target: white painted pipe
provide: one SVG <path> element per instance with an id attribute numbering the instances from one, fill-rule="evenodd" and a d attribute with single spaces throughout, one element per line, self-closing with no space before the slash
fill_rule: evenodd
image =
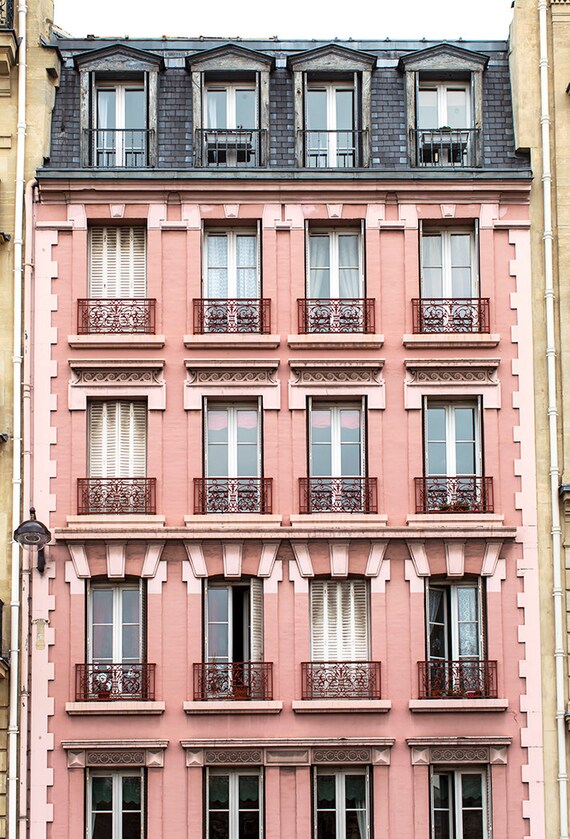
<path id="1" fill-rule="evenodd" d="M 566 751 L 566 696 L 564 667 L 565 661 L 564 638 L 564 595 L 561 562 L 561 534 L 559 496 L 560 476 L 558 458 L 558 412 L 557 401 L 554 286 L 553 265 L 553 240 L 551 194 L 552 179 L 551 166 L 550 137 L 551 122 L 549 105 L 547 11 L 547 0 L 538 0 L 540 50 L 539 59 L 540 74 L 543 210 L 543 235 L 546 323 L 546 351 L 550 464 L 549 468 L 552 518 L 551 535 L 555 645 L 554 653 L 555 663 L 557 755 L 558 763 L 557 775 L 559 799 L 560 839 L 569 839 L 568 806 L 568 781 Z"/>

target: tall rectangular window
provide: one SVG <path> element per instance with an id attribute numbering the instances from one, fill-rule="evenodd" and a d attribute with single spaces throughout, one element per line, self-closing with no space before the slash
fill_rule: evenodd
<path id="1" fill-rule="evenodd" d="M 369 779 L 367 768 L 355 768 L 337 769 L 320 767 L 314 771 L 314 839 L 365 839 L 369 836 L 370 818 Z"/>
<path id="2" fill-rule="evenodd" d="M 367 582 L 361 578 L 341 581 L 325 580 L 312 580 L 310 587 L 311 645 L 311 660 L 316 661 L 366 661 L 369 657 L 369 604 Z"/>
<path id="3" fill-rule="evenodd" d="M 431 770 L 431 819 L 433 839 L 490 839 L 488 828 L 487 773 L 474 767 L 457 770 L 449 770 L 433 766 Z"/>
<path id="4" fill-rule="evenodd" d="M 94 478 L 141 478 L 146 475 L 147 421 L 147 409 L 146 402 L 120 400 L 92 401 L 89 406 L 89 432 L 88 437 L 89 477 Z"/>
<path id="5" fill-rule="evenodd" d="M 263 584 L 260 578 L 252 578 L 247 585 L 237 584 L 209 583 L 206 588 L 205 597 L 205 659 L 209 662 L 246 662 L 263 660 Z"/>
<path id="6" fill-rule="evenodd" d="M 146 240 L 146 229 L 142 226 L 129 227 L 119 226 L 110 227 L 94 226 L 89 229 L 89 298 L 146 298 L 147 289 Z"/>
<path id="7" fill-rule="evenodd" d="M 312 168 L 341 168 L 358 166 L 358 148 L 356 143 L 355 120 L 355 100 L 353 84 L 340 83 L 311 83 L 306 90 L 306 110 L 305 155 L 306 165 Z"/>
<path id="8" fill-rule="evenodd" d="M 94 111 L 93 120 L 95 127 L 94 161 L 96 166 L 105 168 L 122 167 L 130 168 L 148 165 L 148 136 L 146 92 L 144 81 L 127 83 L 116 82 L 104 83 L 97 83 L 94 100 Z"/>
<path id="9" fill-rule="evenodd" d="M 259 839 L 263 836 L 262 819 L 262 804 L 263 800 L 262 783 L 262 776 L 258 770 L 221 770 L 207 769 L 207 791 L 206 795 L 207 827 L 206 833 L 207 839 Z"/>
<path id="10" fill-rule="evenodd" d="M 209 84 L 206 91 L 205 128 L 210 129 L 256 129 L 258 120 L 256 88 L 254 84 L 229 84 L 217 85 Z"/>
<path id="11" fill-rule="evenodd" d="M 102 770 L 87 770 L 87 785 L 88 839 L 145 839 L 144 771 L 139 769 L 118 771 Z"/>
<path id="12" fill-rule="evenodd" d="M 361 404 L 342 404 L 332 405 L 310 399 L 310 446 L 309 459 L 310 473 L 312 477 L 328 476 L 335 477 L 359 477 L 364 473 L 363 413 Z"/>
<path id="13" fill-rule="evenodd" d="M 421 82 L 418 93 L 418 109 L 417 120 L 419 129 L 439 129 L 443 128 L 456 129 L 465 129 L 471 127 L 469 83 Z"/>
<path id="14" fill-rule="evenodd" d="M 235 230 L 233 231 L 209 231 L 205 236 L 206 258 L 206 267 L 204 297 L 212 299 L 255 299 L 260 297 L 260 278 L 257 230 Z"/>
<path id="15" fill-rule="evenodd" d="M 477 297 L 479 292 L 476 266 L 475 239 L 473 230 L 456 228 L 436 229 L 423 225 L 421 235 L 421 293 L 423 298 L 435 299 L 465 299 Z"/>
<path id="16" fill-rule="evenodd" d="M 364 278 L 362 268 L 362 238 L 359 231 L 339 230 L 320 231 L 316 230 L 310 232 L 308 239 L 309 267 L 307 282 L 307 297 L 323 299 L 337 298 L 341 299 L 352 298 L 362 298 L 364 294 Z"/>
<path id="17" fill-rule="evenodd" d="M 482 462 L 480 420 L 480 413 L 477 403 L 446 403 L 429 400 L 427 404 L 425 416 L 425 468 L 427 476 L 475 476 L 482 474 Z"/>
<path id="18" fill-rule="evenodd" d="M 225 405 L 208 400 L 206 415 L 206 476 L 210 478 L 217 477 L 258 477 L 261 472 L 261 442 L 259 406 L 255 403 L 239 405 Z"/>

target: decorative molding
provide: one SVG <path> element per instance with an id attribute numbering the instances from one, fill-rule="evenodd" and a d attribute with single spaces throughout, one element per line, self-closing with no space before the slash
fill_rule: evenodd
<path id="1" fill-rule="evenodd" d="M 67 754 L 67 765 L 69 769 L 83 769 L 91 767 L 97 767 L 138 766 L 152 768 L 162 768 L 164 764 L 164 752 L 168 745 L 169 740 L 126 740 L 116 741 L 103 740 L 99 741 L 62 741 L 62 746 Z"/>
<path id="2" fill-rule="evenodd" d="M 334 763 L 340 764 L 351 763 L 370 764 L 372 757 L 372 753 L 370 748 L 362 747 L 353 747 L 351 748 L 322 748 L 312 749 L 312 764 L 318 764 L 325 763 L 329 764 Z"/>
<path id="3" fill-rule="evenodd" d="M 501 549 L 502 549 L 503 541 L 499 541 L 487 540 L 485 544 L 485 550 L 483 560 L 482 562 L 481 575 L 490 577 L 494 575 L 496 571 Z"/>
<path id="4" fill-rule="evenodd" d="M 242 562 L 243 542 L 233 541 L 222 541 L 224 576 L 226 578 L 240 578 L 242 571 Z"/>
<path id="5" fill-rule="evenodd" d="M 329 219 L 338 219 L 342 218 L 343 204 L 327 204 L 327 211 Z"/>
<path id="6" fill-rule="evenodd" d="M 385 409 L 385 390 L 382 372 L 384 361 L 379 359 L 357 360 L 289 360 L 291 374 L 288 386 L 289 396 L 289 409 L 294 410 L 305 410 L 307 396 L 331 396 L 336 398 L 342 396 L 360 397 L 367 396 L 369 409 Z"/>
<path id="7" fill-rule="evenodd" d="M 411 759 L 412 765 L 469 763 L 470 764 L 507 764 L 507 749 L 512 741 L 510 737 L 466 737 L 462 738 L 433 736 L 429 737 L 410 738 L 406 741 L 411 750 Z"/>
<path id="8" fill-rule="evenodd" d="M 261 550 L 261 554 L 258 569 L 258 577 L 271 578 L 280 544 L 280 541 L 263 541 Z"/>
<path id="9" fill-rule="evenodd" d="M 308 737 L 301 739 L 286 739 L 268 738 L 251 740 L 238 738 L 234 744 L 223 740 L 206 739 L 180 740 L 181 745 L 186 751 L 186 767 L 201 767 L 207 765 L 243 765 L 298 766 L 356 763 L 386 766 L 390 764 L 390 751 L 395 742 L 393 738 L 373 737 L 362 740 L 349 738 L 340 745 L 338 739 L 333 737 L 321 739 Z"/>
<path id="10" fill-rule="evenodd" d="M 305 541 L 295 541 L 290 542 L 292 547 L 299 574 L 305 578 L 313 577 L 314 573 L 309 548 L 309 543 Z"/>
<path id="11" fill-rule="evenodd" d="M 112 218 L 123 218 L 125 211 L 125 204 L 110 204 L 109 207 L 110 214 Z"/>
<path id="12" fill-rule="evenodd" d="M 498 373 L 499 359 L 415 359 L 405 361 L 406 373 L 404 387 L 405 409 L 421 409 L 423 396 L 441 396 L 451 391 L 452 395 L 475 396 L 485 393 L 485 408 L 500 408 L 501 403 Z"/>
<path id="13" fill-rule="evenodd" d="M 430 763 L 485 763 L 489 762 L 489 749 L 485 747 L 470 747 L 466 748 L 456 747 L 434 747 L 430 749 Z"/>
<path id="14" fill-rule="evenodd" d="M 263 751 L 261 748 L 257 749 L 207 749 L 204 753 L 204 765 L 232 765 L 255 764 L 259 765 L 263 763 Z"/>
<path id="15" fill-rule="evenodd" d="M 420 577 L 430 576 L 430 569 L 425 542 L 422 540 L 407 540 L 406 542 L 412 562 L 414 566 L 417 577 Z"/>
<path id="16" fill-rule="evenodd" d="M 370 544 L 369 554 L 365 574 L 366 576 L 377 577 L 380 575 L 381 570 L 389 540 L 373 540 Z"/>
<path id="17" fill-rule="evenodd" d="M 274 766 L 310 765 L 310 750 L 301 748 L 297 749 L 284 747 L 286 748 L 265 749 L 265 764 Z"/>
<path id="18" fill-rule="evenodd" d="M 444 540 L 446 564 L 446 570 L 449 577 L 464 576 L 465 546 L 465 540 L 452 540 Z"/>
<path id="19" fill-rule="evenodd" d="M 229 396 L 233 399 L 243 396 L 251 398 L 261 396 L 263 400 L 263 408 L 267 410 L 280 410 L 280 387 L 277 373 L 279 361 L 269 360 L 265 361 L 232 359 L 221 362 L 217 359 L 186 359 L 185 363 L 187 371 L 184 393 L 184 406 L 186 410 L 202 410 L 202 398 L 209 395 Z"/>
<path id="20" fill-rule="evenodd" d="M 349 570 L 349 550 L 350 542 L 347 540 L 329 540 L 328 545 L 329 549 L 330 567 L 331 577 L 338 577 L 347 578 Z"/>
<path id="21" fill-rule="evenodd" d="M 114 540 L 105 542 L 107 566 L 107 577 L 110 579 L 123 579 L 125 576 L 126 550 L 127 542 Z"/>
<path id="22" fill-rule="evenodd" d="M 91 577 L 91 574 L 87 557 L 86 547 L 84 542 L 68 542 L 67 545 L 68 549 L 75 571 L 77 577 L 81 579 L 87 579 Z"/>
<path id="23" fill-rule="evenodd" d="M 101 360 L 79 359 L 69 361 L 71 376 L 68 389 L 68 410 L 86 410 L 88 397 L 103 397 L 122 398 L 146 396 L 149 410 L 166 410 L 166 384 L 163 373 L 165 361 L 161 360 Z"/>
<path id="24" fill-rule="evenodd" d="M 144 578 L 154 578 L 157 574 L 165 542 L 163 541 L 148 541 L 146 544 L 146 550 L 141 575 Z"/>
<path id="25" fill-rule="evenodd" d="M 240 206 L 239 204 L 224 204 L 224 213 L 226 219 L 234 219 L 238 218 L 239 214 Z"/>

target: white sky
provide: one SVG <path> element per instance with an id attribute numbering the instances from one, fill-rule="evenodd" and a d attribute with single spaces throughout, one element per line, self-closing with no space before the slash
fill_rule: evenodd
<path id="1" fill-rule="evenodd" d="M 95 0 L 55 0 L 55 23 L 73 36 L 80 37 L 87 35 L 123 37 L 200 36 L 218 36 L 226 39 L 271 37 L 303 39 L 390 39 L 467 40 L 483 40 L 506 39 L 512 14 L 511 0 L 391 0 L 270 0 Z"/>

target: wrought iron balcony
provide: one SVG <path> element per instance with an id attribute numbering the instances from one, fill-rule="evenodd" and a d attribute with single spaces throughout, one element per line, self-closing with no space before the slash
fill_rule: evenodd
<path id="1" fill-rule="evenodd" d="M 92 663 L 92 664 L 76 664 L 76 685 L 75 689 L 76 701 L 97 700 L 155 700 L 155 664 L 139 663 Z"/>
<path id="2" fill-rule="evenodd" d="M 153 165 L 155 157 L 154 140 L 154 130 L 146 128 L 128 129 L 120 129 L 94 128 L 85 130 L 84 139 L 85 165 L 97 168 L 145 168 Z"/>
<path id="3" fill-rule="evenodd" d="M 155 334 L 155 320 L 156 300 L 143 298 L 91 298 L 78 300 L 78 334 L 111 334 L 118 333 L 133 334 L 138 333 Z"/>
<path id="4" fill-rule="evenodd" d="M 302 662 L 302 699 L 381 699 L 381 664 L 377 661 L 334 661 L 332 662 Z"/>
<path id="5" fill-rule="evenodd" d="M 298 313 L 299 333 L 373 333 L 375 329 L 375 301 L 371 298 L 343 298 L 336 299 L 314 298 L 298 299 Z"/>
<path id="6" fill-rule="evenodd" d="M 489 298 L 462 298 L 448 299 L 428 298 L 412 299 L 413 322 L 413 333 L 489 333 L 490 329 L 489 304 Z"/>
<path id="7" fill-rule="evenodd" d="M 194 479 L 194 511 L 196 515 L 209 513 L 220 514 L 236 513 L 253 514 L 272 514 L 272 478 L 248 478 L 211 477 L 205 478 Z"/>
<path id="8" fill-rule="evenodd" d="M 253 299 L 194 299 L 194 334 L 217 333 L 258 333 L 265 334 L 269 333 L 271 328 L 270 299 L 263 298 Z"/>
<path id="9" fill-rule="evenodd" d="M 366 140 L 367 132 L 363 130 L 304 130 L 300 132 L 303 149 L 304 166 L 308 168 L 357 168 L 363 166 L 363 145 Z"/>
<path id="10" fill-rule="evenodd" d="M 365 513 L 370 514 L 377 513 L 377 478 L 343 477 L 312 477 L 308 478 L 300 478 L 300 514 L 329 512 L 338 513 Z"/>
<path id="11" fill-rule="evenodd" d="M 416 513 L 494 513 L 493 490 L 493 479 L 489 477 L 471 476 L 456 476 L 452 477 L 427 477 L 415 478 Z"/>
<path id="12" fill-rule="evenodd" d="M 14 28 L 14 11 L 13 0 L 0 0 L 0 30 L 10 30 Z"/>
<path id="13" fill-rule="evenodd" d="M 196 130 L 196 165 L 202 167 L 244 168 L 257 168 L 265 166 L 265 145 L 266 131 L 262 129 L 200 129 Z"/>
<path id="14" fill-rule="evenodd" d="M 448 698 L 460 699 L 473 698 L 497 698 L 497 662 L 485 660 L 431 660 L 418 662 L 419 694 L 419 699 Z"/>
<path id="15" fill-rule="evenodd" d="M 269 662 L 209 662 L 193 664 L 194 682 L 194 700 L 271 700 L 273 696 L 273 664 Z"/>
<path id="16" fill-rule="evenodd" d="M 136 478 L 78 478 L 78 515 L 95 514 L 156 514 L 156 478 Z"/>
<path id="17" fill-rule="evenodd" d="M 452 128 L 443 127 L 436 129 L 411 129 L 412 144 L 415 149 L 415 155 L 416 165 L 422 167 L 459 168 L 477 166 L 478 145 L 480 140 L 480 130 L 471 128 L 452 129 Z"/>

